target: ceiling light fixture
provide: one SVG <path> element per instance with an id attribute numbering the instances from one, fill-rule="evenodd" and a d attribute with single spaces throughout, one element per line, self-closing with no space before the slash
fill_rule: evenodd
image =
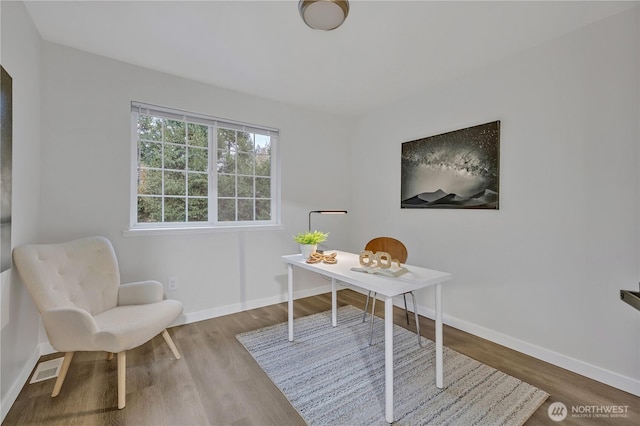
<path id="1" fill-rule="evenodd" d="M 346 0 L 300 0 L 298 6 L 300 14 L 303 20 L 310 28 L 320 30 L 329 31 L 338 28 L 345 20 L 349 11 L 349 2 Z"/>

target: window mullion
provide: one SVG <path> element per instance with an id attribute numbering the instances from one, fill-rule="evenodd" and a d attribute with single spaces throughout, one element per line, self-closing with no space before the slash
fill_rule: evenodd
<path id="1" fill-rule="evenodd" d="M 209 223 L 216 224 L 218 219 L 217 216 L 217 203 L 218 205 L 217 182 L 218 178 L 217 173 L 217 167 L 216 167 L 218 159 L 217 140 L 217 128 L 214 126 L 208 126 L 208 147 L 209 151 L 208 160 L 208 174 L 209 178 L 208 193 L 208 217 Z"/>
<path id="2" fill-rule="evenodd" d="M 185 150 L 185 171 L 184 169 L 185 177 L 185 222 L 189 223 L 189 179 L 190 175 L 189 170 L 189 146 L 188 142 L 189 138 L 189 128 L 185 117 L 183 117 L 183 121 L 185 130 L 184 144 Z"/>
<path id="3" fill-rule="evenodd" d="M 235 134 L 235 149 L 234 153 L 235 157 L 234 166 L 234 174 L 235 196 L 235 221 L 238 221 L 239 203 L 239 199 L 238 176 L 238 164 L 239 156 L 238 131 L 235 131 L 234 136 Z"/>
<path id="4" fill-rule="evenodd" d="M 165 150 L 165 123 L 163 119 L 161 130 L 161 156 L 162 160 L 161 165 L 162 165 L 161 176 L 161 192 L 160 196 L 161 204 L 161 219 L 163 223 L 165 220 Z"/>

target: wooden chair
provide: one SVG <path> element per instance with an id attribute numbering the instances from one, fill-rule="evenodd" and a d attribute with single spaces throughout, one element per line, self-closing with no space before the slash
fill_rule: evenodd
<path id="1" fill-rule="evenodd" d="M 408 256 L 408 252 L 405 245 L 400 241 L 391 237 L 378 237 L 369 241 L 366 245 L 364 249 L 374 253 L 379 252 L 385 252 L 390 254 L 393 260 L 397 260 L 401 263 L 405 263 Z M 420 335 L 418 315 L 416 307 L 416 302 L 414 293 L 410 292 L 413 302 L 418 342 L 421 347 L 422 343 Z M 371 316 L 371 323 L 370 344 L 372 343 L 373 329 L 376 295 L 374 291 L 373 298 Z M 363 322 L 365 322 L 370 298 L 372 292 L 369 290 L 363 314 Z M 406 293 L 403 294 L 407 324 L 409 324 L 409 315 L 407 307 Z"/>

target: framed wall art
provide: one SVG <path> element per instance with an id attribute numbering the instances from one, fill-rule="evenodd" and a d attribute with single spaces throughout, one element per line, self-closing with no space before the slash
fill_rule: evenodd
<path id="1" fill-rule="evenodd" d="M 401 170 L 401 208 L 499 209 L 499 162 L 500 140 L 500 120 L 442 134 L 402 143 Z"/>
<path id="2" fill-rule="evenodd" d="M 1 65 L 0 68 L 0 273 L 11 268 L 11 226 L 12 218 L 11 214 L 12 182 L 12 78 Z"/>

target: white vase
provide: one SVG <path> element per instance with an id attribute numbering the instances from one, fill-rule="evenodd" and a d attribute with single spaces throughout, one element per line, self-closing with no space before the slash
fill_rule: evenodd
<path id="1" fill-rule="evenodd" d="M 311 255 L 311 254 L 315 252 L 317 248 L 317 244 L 300 244 L 300 248 L 303 258 L 308 259 Z"/>

